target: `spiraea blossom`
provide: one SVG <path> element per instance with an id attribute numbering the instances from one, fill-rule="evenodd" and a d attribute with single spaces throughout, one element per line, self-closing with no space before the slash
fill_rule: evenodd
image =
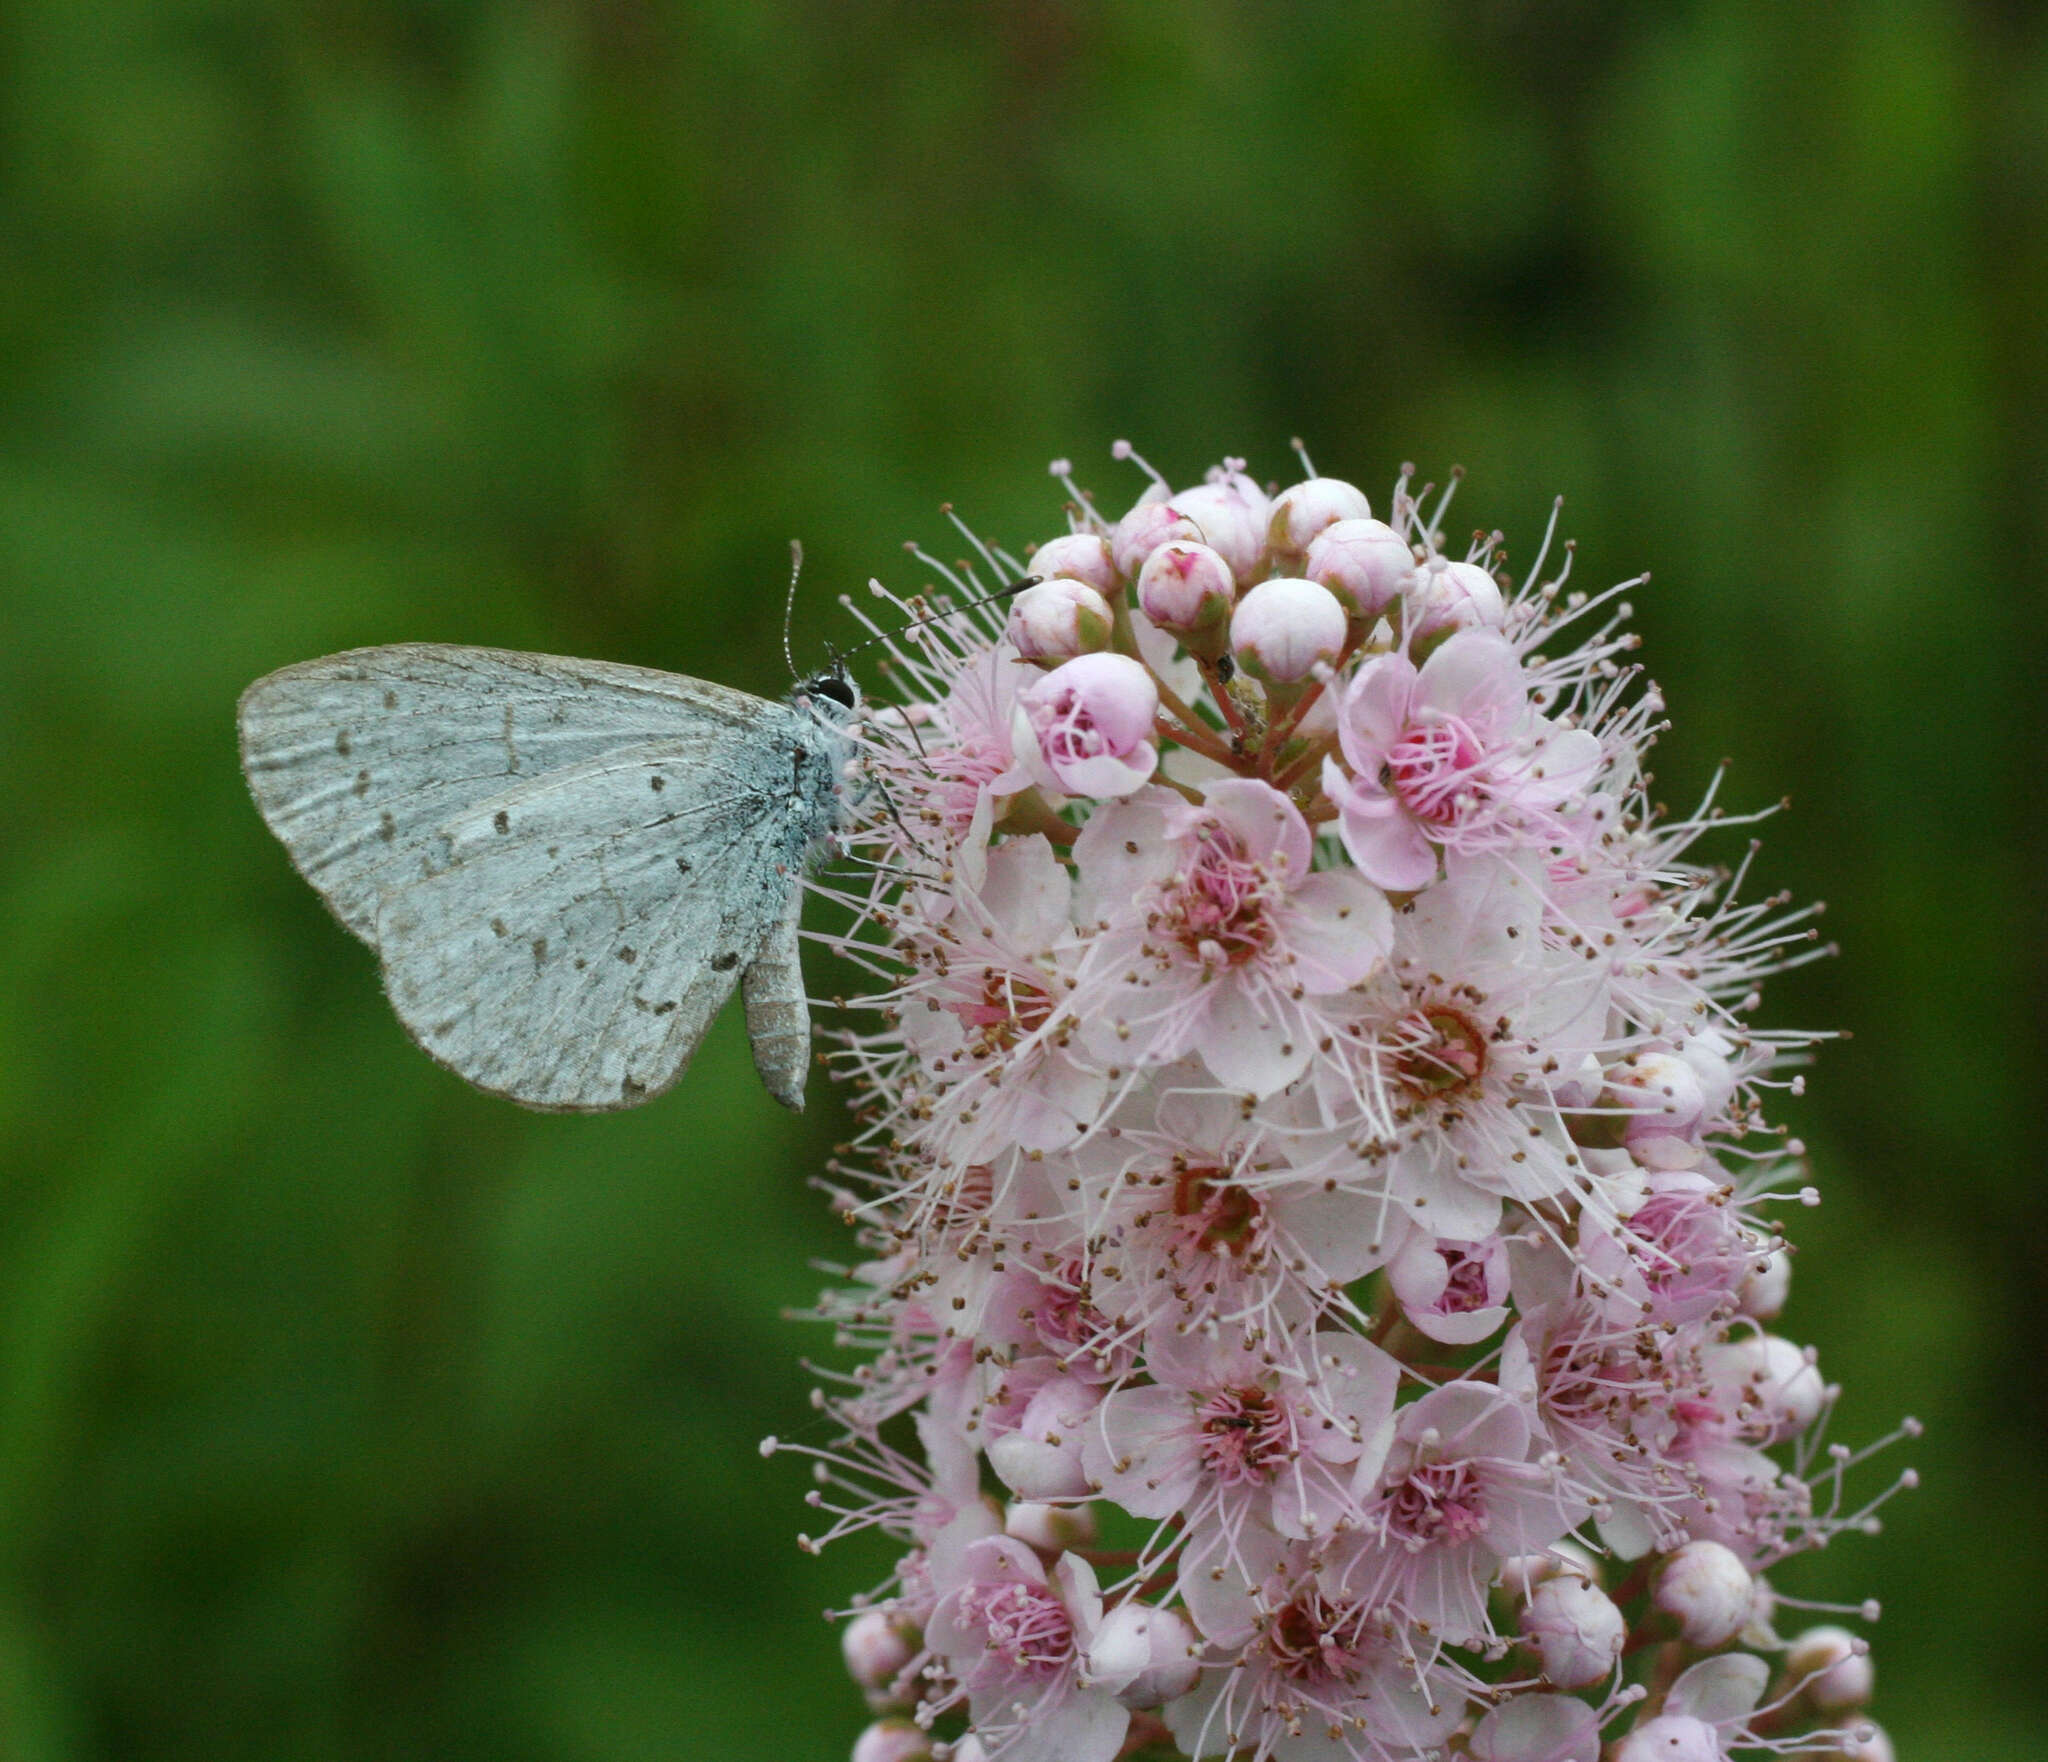
<path id="1" fill-rule="evenodd" d="M 1842 1624 L 1791 1632 L 1780 1564 L 1874 1518 L 1845 1485 L 1861 1454 L 1822 1440 L 1836 1391 L 1777 1325 L 1788 1274 L 1776 1209 L 1814 1198 L 1766 1100 L 1792 1089 L 1810 1037 L 1755 1027 L 1760 979 L 1818 952 L 1808 918 L 1695 853 L 1722 818 L 1651 811 L 1643 763 L 1664 707 L 1635 664 L 1623 587 L 1581 595 L 1551 537 L 1517 579 L 1496 533 L 1448 548 L 1449 501 L 1401 474 L 1386 506 L 1332 477 L 1263 487 L 1234 459 L 1181 493 L 1156 476 L 1121 520 L 1106 519 L 1060 464 L 1068 527 L 1015 555 L 983 546 L 867 618 L 888 660 L 857 737 L 855 825 L 818 887 L 851 913 L 825 940 L 869 981 L 828 1060 L 852 1087 L 856 1124 L 828 1183 L 860 1252 L 821 1307 L 843 1355 L 819 1399 L 830 1441 L 811 1443 L 823 1540 L 874 1528 L 898 1545 L 895 1571 L 846 1612 L 846 1660 L 875 1715 L 855 1762 L 1070 1762 L 1213 1757 L 1259 1762 L 1715 1762 L 1749 1753 L 1883 1757 L 1865 1639 Z"/>

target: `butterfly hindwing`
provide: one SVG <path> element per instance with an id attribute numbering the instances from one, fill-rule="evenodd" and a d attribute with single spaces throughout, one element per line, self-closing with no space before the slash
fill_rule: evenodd
<path id="1" fill-rule="evenodd" d="M 391 1001 L 410 1033 L 436 1059 L 484 1089 L 545 1110 L 600 1111 L 635 1105 L 675 1083 L 711 1020 L 785 914 L 808 839 L 783 791 L 763 791 L 753 750 L 721 728 L 713 736 L 651 743 L 554 771 L 466 809 L 443 825 L 432 873 L 383 894 L 374 926 Z"/>

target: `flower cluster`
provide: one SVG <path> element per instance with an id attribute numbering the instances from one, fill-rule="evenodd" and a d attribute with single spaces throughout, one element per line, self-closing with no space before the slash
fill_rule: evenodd
<path id="1" fill-rule="evenodd" d="M 1663 709 L 1632 663 L 1623 586 L 1590 596 L 1568 589 L 1569 546 L 1511 580 L 1498 533 L 1447 554 L 1442 496 L 1399 478 L 1383 521 L 1352 484 L 1320 476 L 1262 489 L 1234 459 L 1180 494 L 1157 478 L 1120 521 L 1103 519 L 1061 463 L 1070 527 L 1018 559 L 979 545 L 933 599 L 906 601 L 886 643 L 895 702 L 866 714 L 863 810 L 834 890 L 855 908 L 855 928 L 827 939 L 874 980 L 834 1061 L 856 1087 L 857 1127 L 830 1184 L 866 1255 L 821 1308 L 857 1361 L 818 1396 L 837 1437 L 813 1454 L 830 1536 L 877 1526 L 902 1547 L 892 1578 L 847 1614 L 846 1660 L 876 1713 L 855 1762 L 1106 1762 L 1125 1755 L 1366 1762 L 1455 1754 L 1499 1762 L 1710 1762 L 1750 1749 L 1882 1759 L 1865 1641 L 1834 1625 L 1779 1638 L 1790 1603 L 1767 1578 L 1785 1558 L 1874 1520 L 1843 1491 L 1856 1454 L 1821 1441 L 1833 1395 L 1808 1351 L 1771 1332 L 1789 1274 L 1773 1202 L 1810 1200 L 1792 1143 L 1763 1114 L 1809 1039 L 1749 1026 L 1761 976 L 1817 952 L 1807 918 L 1687 854 L 1720 815 L 1662 818 L 1641 767 Z"/>

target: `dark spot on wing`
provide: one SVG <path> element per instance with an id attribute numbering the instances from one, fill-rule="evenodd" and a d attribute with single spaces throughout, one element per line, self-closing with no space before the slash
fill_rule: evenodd
<path id="1" fill-rule="evenodd" d="M 679 873 L 684 874 L 690 873 L 692 866 L 685 857 L 678 855 L 674 860 Z"/>
<path id="2" fill-rule="evenodd" d="M 650 777 L 650 789 L 657 794 L 665 788 L 665 778 L 658 773 Z"/>
<path id="3" fill-rule="evenodd" d="M 507 811 L 501 809 L 494 814 L 493 825 L 496 832 L 501 835 L 509 833 L 509 815 Z"/>
<path id="4" fill-rule="evenodd" d="M 666 1000 L 653 1007 L 652 1013 L 658 1017 L 674 1010 L 677 1006 L 676 1000 Z"/>
<path id="5" fill-rule="evenodd" d="M 494 934 L 499 937 L 507 935 L 507 927 L 501 918 L 493 917 L 490 921 L 490 926 Z"/>
<path id="6" fill-rule="evenodd" d="M 388 689 L 383 693 L 383 707 L 388 711 L 398 709 L 398 698 L 395 691 Z"/>
<path id="7" fill-rule="evenodd" d="M 622 946 L 616 952 L 616 958 L 627 964 L 633 964 L 637 959 L 637 950 L 630 946 Z"/>
<path id="8" fill-rule="evenodd" d="M 353 793 L 359 798 L 367 796 L 371 783 L 371 773 L 365 769 L 358 772 L 353 784 Z"/>
<path id="9" fill-rule="evenodd" d="M 709 963 L 712 970 L 720 972 L 729 971 L 738 964 L 739 956 L 734 952 L 722 952 L 712 957 Z"/>
<path id="10" fill-rule="evenodd" d="M 386 811 L 380 817 L 378 836 L 383 842 L 394 842 L 397 830 L 395 820 L 390 812 Z"/>
<path id="11" fill-rule="evenodd" d="M 629 1104 L 635 1103 L 644 1098 L 647 1092 L 645 1085 L 629 1076 L 622 1079 L 621 1086 L 621 1098 Z"/>
<path id="12" fill-rule="evenodd" d="M 536 972 L 542 967 L 547 955 L 548 944 L 546 937 L 534 938 L 531 945 Z"/>
<path id="13" fill-rule="evenodd" d="M 582 957 L 576 957 L 573 962 L 573 966 L 575 971 L 581 972 L 587 969 L 588 961 Z"/>
<path id="14" fill-rule="evenodd" d="M 335 749 L 338 755 L 344 757 L 350 756 L 352 743 L 350 733 L 346 728 L 338 731 L 335 740 Z"/>

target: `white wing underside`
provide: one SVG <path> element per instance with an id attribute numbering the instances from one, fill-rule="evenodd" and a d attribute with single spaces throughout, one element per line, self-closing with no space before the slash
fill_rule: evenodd
<path id="1" fill-rule="evenodd" d="M 269 675 L 243 696 L 243 761 L 259 810 L 341 921 L 380 952 L 390 999 L 408 1030 L 429 1054 L 480 1087 L 543 1110 L 607 1110 L 633 1105 L 673 1085 L 718 1008 L 786 920 L 812 827 L 792 815 L 791 766 L 768 751 L 816 739 L 799 711 L 680 676 L 603 663 L 475 649 L 408 645 L 341 654 Z M 790 1105 L 801 1105 L 802 1068 L 771 1089 Z"/>

